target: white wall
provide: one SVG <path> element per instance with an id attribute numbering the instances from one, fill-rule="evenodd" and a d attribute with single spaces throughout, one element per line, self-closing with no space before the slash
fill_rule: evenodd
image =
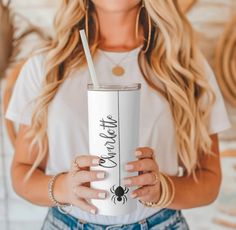
<path id="1" fill-rule="evenodd" d="M 198 0 L 194 7 L 188 12 L 188 17 L 197 33 L 200 47 L 207 58 L 212 67 L 214 67 L 215 49 L 219 38 L 223 32 L 226 24 L 230 19 L 236 11 L 236 0 Z M 230 131 L 225 132 L 220 135 L 221 139 L 236 139 L 236 108 L 234 108 L 226 102 L 227 110 L 228 110 L 233 127 Z"/>
<path id="2" fill-rule="evenodd" d="M 3 230 L 7 229 L 16 230 L 35 230 L 40 229 L 42 222 L 47 210 L 43 208 L 32 205 L 20 198 L 13 192 L 12 187 L 10 183 L 10 163 L 12 158 L 13 150 L 11 145 L 7 137 L 6 132 L 2 124 L 3 120 L 2 113 L 2 103 L 1 108 L 0 139 L 0 208 L 0 229 Z M 56 3 L 60 1 L 52 0 L 48 1 L 44 0 L 37 1 L 33 0 L 12 0 L 12 4 L 13 11 L 22 15 L 26 18 L 30 19 L 30 22 L 43 28 L 47 31 L 51 31 L 52 24 L 52 20 L 54 15 Z M 22 19 L 18 17 L 16 19 L 17 25 L 25 28 L 28 26 L 27 22 Z M 2 82 L 0 90 L 1 94 L 0 103 L 2 100 L 2 94 L 5 82 Z M 32 45 L 33 44 L 28 44 L 23 49 L 29 50 Z M 32 38 L 29 40 L 32 42 L 36 40 Z M 4 164 L 1 163 L 4 161 Z"/>

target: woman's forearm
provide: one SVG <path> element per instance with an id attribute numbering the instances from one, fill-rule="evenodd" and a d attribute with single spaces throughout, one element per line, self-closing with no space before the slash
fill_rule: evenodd
<path id="1" fill-rule="evenodd" d="M 14 170 L 12 170 L 12 181 L 13 187 L 16 193 L 23 198 L 32 203 L 37 205 L 44 206 L 53 206 L 52 200 L 51 202 L 48 195 L 48 184 L 51 177 L 52 176 L 46 176 L 44 172 L 39 169 L 36 169 L 31 176 L 27 181 L 24 181 L 24 178 L 31 166 L 22 164 L 16 164 L 11 167 L 14 167 Z M 62 175 L 55 181 L 54 188 L 54 195 L 57 199 L 57 200 L 61 202 L 65 201 L 63 188 Z"/>
<path id="2" fill-rule="evenodd" d="M 217 175 L 210 171 L 204 170 L 196 172 L 196 176 L 198 180 L 197 183 L 194 179 L 193 176 L 175 177 L 171 177 L 172 181 L 174 182 L 175 190 L 175 195 L 173 203 L 167 208 L 176 209 L 185 209 L 197 207 L 206 205 L 212 203 L 216 198 L 218 194 L 220 186 L 221 180 L 221 176 Z"/>
<path id="3" fill-rule="evenodd" d="M 221 170 L 219 153 L 218 138 L 217 134 L 211 135 L 212 143 L 212 150 L 216 155 L 199 154 L 201 157 L 199 161 L 199 165 L 201 166 L 201 170 L 196 170 L 196 175 L 198 182 L 194 180 L 193 176 L 185 177 L 172 177 L 174 183 L 176 188 L 176 193 L 174 201 L 170 207 L 170 208 L 175 209 L 184 209 L 197 207 L 207 205 L 213 202 L 216 198 L 219 192 L 221 181 Z"/>

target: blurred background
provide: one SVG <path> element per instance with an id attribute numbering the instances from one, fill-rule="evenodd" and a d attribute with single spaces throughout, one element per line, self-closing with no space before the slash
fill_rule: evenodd
<path id="1" fill-rule="evenodd" d="M 35 206 L 23 200 L 16 195 L 12 189 L 10 179 L 10 164 L 14 150 L 15 137 L 17 132 L 17 126 L 8 121 L 4 120 L 4 116 L 11 94 L 16 79 L 23 62 L 32 51 L 36 49 L 42 41 L 48 41 L 53 34 L 52 23 L 56 8 L 59 1 L 55 0 L 46 1 L 24 0 L 19 1 L 13 0 L 11 2 L 0 0 L 0 230 L 35 230 L 40 229 L 44 216 L 46 215 L 47 209 Z M 225 101 L 230 119 L 233 126 L 231 130 L 226 131 L 219 134 L 223 174 L 223 181 L 221 191 L 217 200 L 211 205 L 207 207 L 184 211 L 192 230 L 213 230 L 236 229 L 236 0 L 179 0 L 180 5 L 190 21 L 196 33 L 200 47 L 214 70 Z"/>

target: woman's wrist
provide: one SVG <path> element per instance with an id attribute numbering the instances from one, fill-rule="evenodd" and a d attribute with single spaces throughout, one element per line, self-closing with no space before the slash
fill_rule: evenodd
<path id="1" fill-rule="evenodd" d="M 175 194 L 175 189 L 174 184 L 171 178 L 165 174 L 161 173 L 160 174 L 160 193 L 159 198 L 157 202 L 147 202 L 139 200 L 142 204 L 148 207 L 152 207 L 165 208 L 167 207 L 173 202 Z"/>
<path id="2" fill-rule="evenodd" d="M 63 185 L 63 182 L 66 180 L 62 180 L 62 175 L 64 175 L 67 173 L 60 173 L 52 177 L 51 178 L 48 183 L 48 194 L 49 198 L 52 202 L 58 209 L 61 213 L 66 214 L 67 214 L 71 211 L 73 206 L 69 203 L 67 202 L 63 202 L 59 201 L 60 197 L 59 199 L 60 196 L 58 195 L 58 198 L 55 197 L 55 191 L 59 192 L 57 194 L 61 194 L 60 195 L 65 194 L 61 188 L 65 187 L 69 187 L 65 185 L 59 187 L 59 185 Z M 55 189 L 55 185 L 57 182 L 57 189 Z M 61 180 L 58 179 L 61 177 Z M 69 210 L 67 209 L 69 206 Z M 61 183 L 59 183 L 60 181 Z"/>
<path id="3" fill-rule="evenodd" d="M 66 191 L 68 187 L 67 184 L 67 173 L 60 173 L 62 174 L 58 174 L 54 182 L 53 189 L 53 195 L 56 201 L 62 204 L 66 204 L 69 203 L 68 197 L 69 197 L 67 192 Z"/>

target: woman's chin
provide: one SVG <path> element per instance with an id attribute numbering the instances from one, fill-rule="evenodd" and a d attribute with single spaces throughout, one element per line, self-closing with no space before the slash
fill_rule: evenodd
<path id="1" fill-rule="evenodd" d="M 117 13 L 126 11 L 130 10 L 138 5 L 142 1 L 138 0 L 128 0 L 130 1 L 124 0 L 92 0 L 92 1 L 96 7 L 97 8 L 104 11 L 113 13 Z"/>

